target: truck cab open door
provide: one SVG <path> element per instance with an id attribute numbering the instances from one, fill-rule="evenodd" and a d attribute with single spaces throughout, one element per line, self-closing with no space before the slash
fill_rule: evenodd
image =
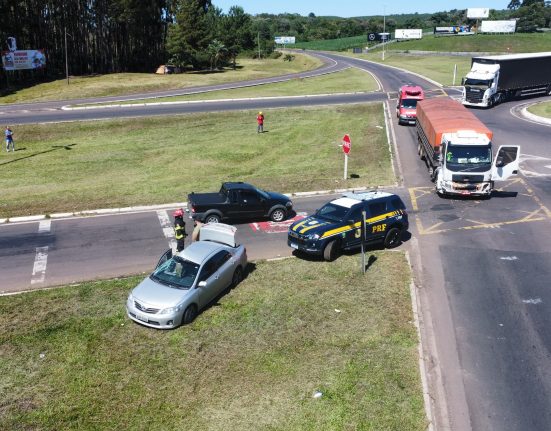
<path id="1" fill-rule="evenodd" d="M 520 147 L 518 146 L 500 146 L 496 156 L 492 165 L 491 177 L 492 181 L 500 181 L 507 180 L 510 176 L 518 174 L 519 167 Z"/>

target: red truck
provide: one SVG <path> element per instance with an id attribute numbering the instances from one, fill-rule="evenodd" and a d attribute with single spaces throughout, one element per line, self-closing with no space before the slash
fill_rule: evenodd
<path id="1" fill-rule="evenodd" d="M 444 195 L 490 196 L 494 188 L 494 181 L 504 180 L 518 173 L 520 146 L 501 146 L 494 156 L 492 145 L 493 132 L 486 127 L 477 117 L 460 103 L 448 97 L 440 97 L 422 101 L 417 106 L 417 120 L 418 154 L 427 165 L 431 179 L 435 184 L 436 193 Z"/>
<path id="2" fill-rule="evenodd" d="M 415 125 L 416 119 L 416 108 L 418 101 L 424 100 L 424 94 L 423 90 L 420 86 L 404 85 L 399 89 L 398 100 L 396 108 L 396 113 L 398 120 L 398 124 L 408 124 Z"/>

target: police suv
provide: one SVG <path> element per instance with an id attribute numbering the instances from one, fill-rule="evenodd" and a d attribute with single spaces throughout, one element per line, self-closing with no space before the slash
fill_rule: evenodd
<path id="1" fill-rule="evenodd" d="M 366 211 L 366 229 L 365 240 L 369 243 L 382 241 L 386 248 L 392 248 L 401 244 L 402 234 L 409 228 L 408 217 L 405 206 L 399 196 L 390 193 L 378 191 L 371 191 L 363 193 L 348 193 L 337 199 L 330 201 L 318 210 L 315 214 L 294 223 L 290 227 L 288 233 L 288 245 L 292 248 L 306 253 L 321 255 L 328 261 L 336 259 L 341 251 L 359 247 L 361 243 L 362 212 Z"/>

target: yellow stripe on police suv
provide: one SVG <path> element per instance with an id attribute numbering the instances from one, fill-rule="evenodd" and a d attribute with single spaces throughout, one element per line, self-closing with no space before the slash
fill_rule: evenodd
<path id="1" fill-rule="evenodd" d="M 294 231 L 297 231 L 299 227 L 300 227 L 308 221 L 308 218 L 305 218 L 305 219 L 296 224 L 293 228 Z"/>
<path id="2" fill-rule="evenodd" d="M 352 225 L 348 225 L 333 229 L 326 232 L 320 238 L 325 238 L 331 236 L 341 233 L 353 230 L 361 227 L 361 221 Z M 366 223 L 375 223 L 377 222 L 398 214 L 398 212 L 395 211 L 387 213 L 368 219 L 366 219 Z"/>

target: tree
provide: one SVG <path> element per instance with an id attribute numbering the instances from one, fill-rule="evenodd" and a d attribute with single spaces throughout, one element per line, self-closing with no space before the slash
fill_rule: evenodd
<path id="1" fill-rule="evenodd" d="M 207 48 L 210 58 L 211 70 L 218 69 L 218 63 L 224 58 L 227 53 L 227 49 L 223 43 L 216 39 L 215 39 L 209 44 L 208 49 Z"/>
<path id="2" fill-rule="evenodd" d="M 521 0 L 511 0 L 507 7 L 508 9 L 512 10 L 516 10 L 520 8 L 521 6 Z"/>
<path id="3" fill-rule="evenodd" d="M 522 33 L 535 32 L 539 28 L 544 26 L 546 22 L 545 9 L 543 5 L 540 2 L 529 5 L 531 6 L 522 6 L 512 14 L 512 17 L 517 18 L 516 31 Z"/>
<path id="4" fill-rule="evenodd" d="M 209 58 L 208 47 L 214 38 L 216 22 L 217 10 L 212 8 L 211 0 L 176 0 L 176 23 L 171 26 L 168 37 L 167 46 L 167 52 L 174 58 L 180 58 L 192 64 L 193 67 L 197 69 L 205 66 L 205 60 Z"/>
<path id="5" fill-rule="evenodd" d="M 222 17 L 220 28 L 219 39 L 223 42 L 227 49 L 229 55 L 231 56 L 234 70 L 236 67 L 236 56 L 243 50 L 254 48 L 254 39 L 252 31 L 252 24 L 251 17 L 245 13 L 242 7 L 238 6 L 234 6 L 230 8 L 227 16 Z"/>

